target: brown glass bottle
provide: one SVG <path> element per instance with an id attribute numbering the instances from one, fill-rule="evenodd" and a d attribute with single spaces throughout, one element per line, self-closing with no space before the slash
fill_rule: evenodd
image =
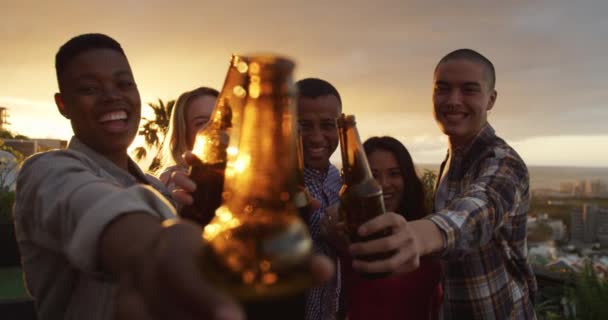
<path id="1" fill-rule="evenodd" d="M 373 176 L 357 130 L 355 118 L 353 115 L 347 115 L 342 114 L 337 121 L 341 149 L 343 185 L 340 191 L 340 219 L 345 220 L 347 234 L 351 242 L 367 241 L 391 235 L 389 230 L 383 231 L 364 237 L 359 236 L 357 231 L 360 226 L 373 218 L 386 212 L 383 199 L 382 189 Z M 391 252 L 355 257 L 360 260 L 371 261 L 388 258 L 396 252 Z M 374 274 L 362 274 L 367 278 L 379 278 L 389 275 L 389 273 L 378 273 Z"/>
<path id="2" fill-rule="evenodd" d="M 202 271 L 210 283 L 222 289 L 242 303 L 250 319 L 293 319 L 304 318 L 304 292 L 311 284 L 309 265 L 312 243 L 308 230 L 300 217 L 294 198 L 298 192 L 297 117 L 295 110 L 295 87 L 292 80 L 293 62 L 284 58 L 273 56 L 249 56 L 249 84 L 238 146 L 233 149 L 234 155 L 226 163 L 223 202 L 208 225 L 204 228 L 203 237 L 207 245 L 201 261 Z"/>
<path id="3" fill-rule="evenodd" d="M 190 167 L 190 178 L 198 185 L 192 195 L 194 200 L 192 205 L 184 206 L 179 213 L 182 218 L 191 220 L 204 226 L 208 224 L 215 214 L 215 210 L 221 205 L 224 185 L 225 171 L 229 150 L 229 145 L 238 141 L 239 126 L 242 115 L 242 111 L 248 83 L 247 68 L 247 58 L 233 55 L 224 85 L 220 93 L 208 124 L 197 132 L 192 152 L 199 159 Z"/>

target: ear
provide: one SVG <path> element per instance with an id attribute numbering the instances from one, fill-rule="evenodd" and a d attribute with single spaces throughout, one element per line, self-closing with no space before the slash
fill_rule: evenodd
<path id="1" fill-rule="evenodd" d="M 493 107 L 497 98 L 497 92 L 496 90 L 492 90 L 488 104 L 487 109 L 486 111 L 490 111 Z"/>
<path id="2" fill-rule="evenodd" d="M 56 105 L 57 106 L 59 111 L 65 118 L 70 119 L 70 118 L 66 110 L 66 109 L 61 93 L 55 93 L 54 98 Z"/>

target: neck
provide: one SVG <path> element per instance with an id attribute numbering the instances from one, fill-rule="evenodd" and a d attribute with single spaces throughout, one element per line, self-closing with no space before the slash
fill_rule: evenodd
<path id="1" fill-rule="evenodd" d="M 323 174 L 326 174 L 328 171 L 329 167 L 329 163 L 328 162 L 327 166 L 321 167 L 323 168 L 317 167 L 313 167 L 305 165 L 305 168 L 314 170 L 318 171 Z"/>
<path id="2" fill-rule="evenodd" d="M 468 136 L 462 137 L 450 136 L 448 137 L 449 141 L 449 145 L 450 151 L 455 151 L 459 149 L 465 148 L 466 146 L 470 145 L 473 140 L 477 137 L 482 130 L 486 127 L 487 123 L 486 123 L 480 127 L 474 134 Z"/>
<path id="3" fill-rule="evenodd" d="M 107 158 L 116 165 L 126 171 L 128 171 L 129 156 L 126 152 L 119 152 L 121 153 L 111 154 L 105 154 L 104 156 Z"/>
<path id="4" fill-rule="evenodd" d="M 449 147 L 451 152 L 455 151 L 464 147 L 471 143 L 471 142 L 475 136 L 463 138 L 461 137 L 455 138 L 457 137 L 451 137 L 450 135 L 449 140 Z"/>

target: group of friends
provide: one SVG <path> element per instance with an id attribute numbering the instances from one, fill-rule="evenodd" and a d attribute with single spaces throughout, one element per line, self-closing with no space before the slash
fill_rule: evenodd
<path id="1" fill-rule="evenodd" d="M 389 228 L 391 234 L 378 239 L 347 244 L 343 243 L 336 214 L 342 182 L 339 170 L 329 161 L 339 142 L 336 120 L 343 111 L 341 95 L 330 82 L 313 77 L 297 81 L 297 112 L 303 148 L 305 186 L 320 204 L 307 218 L 315 253 L 309 265 L 314 281 L 306 296 L 305 318 L 310 320 L 341 319 L 536 319 L 533 304 L 537 288 L 533 272 L 527 260 L 526 219 L 529 208 L 529 178 L 526 165 L 514 149 L 496 135 L 487 118 L 497 99 L 495 68 L 490 60 L 472 49 L 459 49 L 446 54 L 433 69 L 433 114 L 438 127 L 448 138 L 447 154 L 439 169 L 432 205 L 425 201 L 425 190 L 407 148 L 393 136 L 372 137 L 362 143 L 373 175 L 382 188 L 387 213 L 367 221 L 356 231 L 363 237 Z M 243 311 L 235 300 L 210 286 L 201 275 L 196 260 L 203 246 L 200 226 L 178 218 L 180 206 L 191 204 L 195 183 L 187 176 L 196 132 L 207 124 L 220 92 L 204 86 L 184 93 L 176 100 L 162 154 L 161 168 L 152 174 L 144 173 L 126 152 L 137 134 L 141 113 L 140 95 L 126 55 L 119 42 L 104 34 L 83 34 L 70 39 L 57 51 L 55 63 L 59 91 L 54 98 L 59 111 L 71 123 L 74 134 L 66 149 L 35 154 L 25 161 L 18 176 L 15 209 L 15 226 L 27 288 L 35 300 L 39 319 L 244 319 Z M 382 260 L 368 261 L 357 258 L 385 252 L 395 253 Z M 380 279 L 364 278 L 363 273 L 386 273 L 390 275 Z"/>

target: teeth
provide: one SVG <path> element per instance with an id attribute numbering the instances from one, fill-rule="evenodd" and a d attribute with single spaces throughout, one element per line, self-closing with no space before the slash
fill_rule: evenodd
<path id="1" fill-rule="evenodd" d="M 127 119 L 127 115 L 126 111 L 122 110 L 118 110 L 120 111 L 116 111 L 103 114 L 99 119 L 99 122 L 105 122 L 119 120 L 125 120 Z"/>

